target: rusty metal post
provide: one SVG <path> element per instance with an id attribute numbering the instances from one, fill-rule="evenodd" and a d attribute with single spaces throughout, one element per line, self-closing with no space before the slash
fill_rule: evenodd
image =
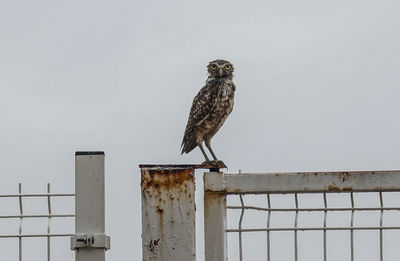
<path id="1" fill-rule="evenodd" d="M 186 168 L 182 167 L 172 168 L 155 167 L 151 168 L 143 167 L 141 171 L 142 211 L 142 249 L 144 261 L 175 261 L 179 260 L 192 261 L 196 261 L 195 252 L 195 193 L 194 168 Z"/>

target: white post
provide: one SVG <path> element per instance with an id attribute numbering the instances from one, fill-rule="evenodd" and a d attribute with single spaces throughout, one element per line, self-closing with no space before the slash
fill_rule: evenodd
<path id="1" fill-rule="evenodd" d="M 225 174 L 220 172 L 210 172 L 204 174 L 204 211 L 205 233 L 205 261 L 227 261 L 227 236 L 226 231 L 227 225 L 226 218 L 226 194 L 223 193 L 225 185 Z M 215 192 L 211 190 L 218 190 L 222 192 Z"/>
<path id="2" fill-rule="evenodd" d="M 76 261 L 105 261 L 105 250 L 109 248 L 109 237 L 105 235 L 105 205 L 104 201 L 105 195 L 104 189 L 105 185 L 104 180 L 104 152 L 76 152 L 75 159 L 75 206 L 76 210 L 75 229 L 75 236 L 71 238 L 71 249 L 76 250 Z"/>
<path id="3" fill-rule="evenodd" d="M 194 168 L 142 168 L 141 173 L 142 207 L 142 252 L 144 261 L 195 261 L 195 193 L 194 172 Z"/>

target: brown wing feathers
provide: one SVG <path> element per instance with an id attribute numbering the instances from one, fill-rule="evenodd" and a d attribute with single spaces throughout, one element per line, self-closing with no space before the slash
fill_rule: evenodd
<path id="1" fill-rule="evenodd" d="M 182 150 L 181 154 L 185 153 L 189 153 L 191 151 L 197 146 L 196 141 L 196 129 L 199 123 L 204 120 L 211 111 L 213 106 L 212 107 L 211 95 L 208 84 L 199 91 L 199 92 L 195 97 L 193 101 L 188 121 L 182 143 Z"/>

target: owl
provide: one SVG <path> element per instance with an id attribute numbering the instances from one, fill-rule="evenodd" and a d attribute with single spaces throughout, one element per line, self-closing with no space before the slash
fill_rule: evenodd
<path id="1" fill-rule="evenodd" d="M 182 143 L 182 149 L 181 154 L 187 153 L 191 152 L 194 148 L 199 147 L 205 158 L 204 164 L 217 163 L 221 162 L 217 158 L 211 147 L 211 140 L 224 123 L 228 116 L 232 111 L 234 104 L 234 95 L 236 87 L 233 81 L 233 73 L 234 69 L 233 64 L 225 60 L 214 60 L 209 63 L 207 67 L 208 75 L 205 86 L 198 92 L 193 101 L 189 115 Z M 211 154 L 213 161 L 210 161 L 202 145 L 203 141 Z"/>

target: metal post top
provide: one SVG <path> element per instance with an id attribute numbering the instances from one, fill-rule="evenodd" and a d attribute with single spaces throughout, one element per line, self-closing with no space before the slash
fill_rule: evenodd
<path id="1" fill-rule="evenodd" d="M 158 169 L 162 170 L 169 169 L 208 169 L 213 172 L 218 172 L 222 168 L 226 168 L 225 164 L 222 162 L 217 162 L 219 163 L 197 164 L 139 164 L 139 168 L 143 170 L 144 169 Z"/>
<path id="2" fill-rule="evenodd" d="M 75 154 L 75 156 L 93 155 L 103 155 L 105 154 L 104 151 L 76 151 Z"/>

